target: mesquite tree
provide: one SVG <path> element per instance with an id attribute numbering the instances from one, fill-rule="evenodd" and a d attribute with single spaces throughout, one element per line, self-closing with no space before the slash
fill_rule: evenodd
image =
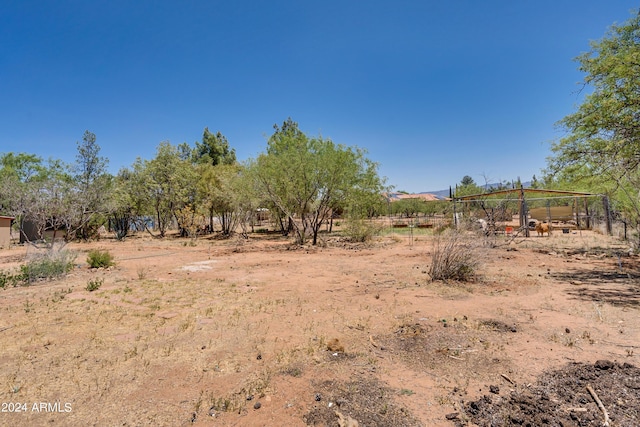
<path id="1" fill-rule="evenodd" d="M 321 226 L 329 219 L 334 208 L 347 206 L 352 199 L 364 200 L 363 194 L 379 195 L 383 190 L 382 182 L 377 173 L 377 164 L 368 159 L 364 150 L 337 144 L 321 137 L 310 138 L 298 129 L 297 123 L 288 118 L 280 129 L 276 124 L 274 133 L 268 142 L 267 151 L 249 164 L 249 171 L 257 188 L 288 220 L 293 229 L 298 243 L 303 244 L 309 239 L 316 245 Z"/>
<path id="2" fill-rule="evenodd" d="M 555 156 L 550 158 L 547 173 L 558 181 L 579 189 L 582 185 L 592 191 L 599 191 L 611 196 L 615 206 L 634 226 L 640 227 L 640 146 L 640 17 L 636 14 L 622 25 L 614 25 L 603 39 L 591 43 L 591 49 L 576 58 L 580 71 L 585 72 L 584 85 L 592 89 L 575 112 L 560 120 L 559 124 L 568 134 L 551 146 Z"/>

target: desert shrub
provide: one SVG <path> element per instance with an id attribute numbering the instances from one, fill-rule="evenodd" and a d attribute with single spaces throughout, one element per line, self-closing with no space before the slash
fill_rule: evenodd
<path id="1" fill-rule="evenodd" d="M 4 271 L 0 271 L 0 288 L 4 288 L 8 286 L 9 285 L 9 281 L 12 276 L 10 273 Z"/>
<path id="2" fill-rule="evenodd" d="M 451 222 L 445 222 L 438 224 L 433 230 L 434 235 L 440 235 L 444 233 L 449 230 L 451 230 L 453 226 Z"/>
<path id="3" fill-rule="evenodd" d="M 37 253 L 30 256 L 27 262 L 20 267 L 20 280 L 26 283 L 30 283 L 36 280 L 43 279 L 49 279 L 63 276 L 73 269 L 76 256 L 74 253 L 54 245 L 42 253 Z"/>
<path id="4" fill-rule="evenodd" d="M 100 278 L 95 279 L 89 280 L 85 289 L 90 292 L 92 292 L 99 289 L 102 285 L 104 283 L 104 279 Z"/>
<path id="5" fill-rule="evenodd" d="M 370 240 L 375 236 L 381 234 L 382 228 L 379 224 L 360 218 L 352 218 L 354 219 L 349 219 L 343 229 L 344 236 L 353 242 L 366 242 Z"/>
<path id="6" fill-rule="evenodd" d="M 22 283 L 22 273 L 14 273 L 7 271 L 0 271 L 0 288 L 15 287 Z"/>
<path id="7" fill-rule="evenodd" d="M 88 253 L 87 262 L 91 268 L 102 268 L 109 267 L 115 264 L 112 255 L 108 251 L 92 250 Z"/>
<path id="8" fill-rule="evenodd" d="M 437 236 L 434 241 L 433 256 L 432 262 L 429 270 L 429 274 L 432 280 L 452 280 L 467 281 L 471 280 L 475 277 L 477 269 L 480 263 L 481 248 L 478 244 L 477 240 L 456 231 L 450 231 Z"/>

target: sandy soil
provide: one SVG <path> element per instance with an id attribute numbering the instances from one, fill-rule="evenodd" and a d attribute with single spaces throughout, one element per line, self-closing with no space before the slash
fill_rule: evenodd
<path id="1" fill-rule="evenodd" d="M 549 425 L 598 425 L 605 418 L 586 388 L 590 384 L 617 425 L 640 425 L 636 407 L 640 390 L 637 366 L 640 353 L 640 263 L 621 242 L 584 231 L 508 241 L 502 236 L 481 248 L 483 263 L 475 283 L 432 282 L 427 274 L 433 249 L 432 236 L 387 235 L 366 246 L 327 236 L 325 247 L 298 247 L 276 235 L 252 235 L 247 239 L 156 240 L 142 235 L 120 243 L 109 239 L 66 246 L 78 254 L 74 271 L 62 280 L 0 290 L 0 425 L 129 426 L 157 425 L 276 426 L 330 425 L 393 426 L 526 425 L 527 419 L 513 408 L 553 407 Z M 97 248 L 110 251 L 116 258 L 115 268 L 92 270 L 85 263 L 87 251 Z M 29 249 L 20 246 L 0 251 L 0 269 L 9 270 L 23 263 Z M 87 283 L 103 279 L 100 289 L 89 293 Z"/>

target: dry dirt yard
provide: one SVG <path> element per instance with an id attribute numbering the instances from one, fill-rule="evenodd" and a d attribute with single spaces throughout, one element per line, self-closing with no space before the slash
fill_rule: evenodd
<path id="1" fill-rule="evenodd" d="M 74 271 L 62 280 L 0 290 L 0 425 L 59 426 L 206 426 L 499 426 L 503 425 L 600 426 L 605 418 L 588 389 L 590 385 L 615 426 L 640 426 L 640 316 L 640 262 L 621 241 L 584 231 L 508 241 L 503 238 L 479 251 L 484 262 L 474 283 L 431 282 L 427 273 L 433 249 L 432 236 L 409 238 L 388 235 L 364 246 L 329 237 L 325 247 L 296 247 L 277 235 L 252 235 L 247 239 L 156 240 L 142 235 L 120 243 L 109 239 L 66 246 L 78 254 Z M 94 248 L 111 251 L 117 264 L 109 269 L 90 270 L 86 263 L 86 252 Z M 12 269 L 24 261 L 28 249 L 20 246 L 0 251 L 0 270 Z M 87 283 L 103 278 L 100 289 L 89 293 Z"/>

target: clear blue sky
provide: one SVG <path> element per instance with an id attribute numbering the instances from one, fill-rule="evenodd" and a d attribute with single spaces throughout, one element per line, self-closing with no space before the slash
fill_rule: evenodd
<path id="1" fill-rule="evenodd" d="M 160 141 L 193 143 L 201 138 L 204 127 L 224 133 L 241 161 L 264 152 L 273 125 L 291 116 L 307 134 L 327 137 L 338 143 L 366 148 L 370 158 L 380 163 L 380 171 L 397 190 L 418 191 L 445 189 L 469 175 L 479 182 L 531 178 L 545 167 L 551 141 L 562 135 L 553 124 L 575 110 L 585 93 L 579 93 L 581 76 L 572 58 L 589 49 L 589 41 L 602 38 L 612 23 L 626 21 L 638 2 L 622 0 L 486 0 L 312 1 L 308 0 L 234 1 L 148 1 L 37 1 L 0 0 L 0 152 L 25 152 L 72 162 L 85 129 L 94 132 L 113 173 L 140 157 L 151 160 Z"/>

